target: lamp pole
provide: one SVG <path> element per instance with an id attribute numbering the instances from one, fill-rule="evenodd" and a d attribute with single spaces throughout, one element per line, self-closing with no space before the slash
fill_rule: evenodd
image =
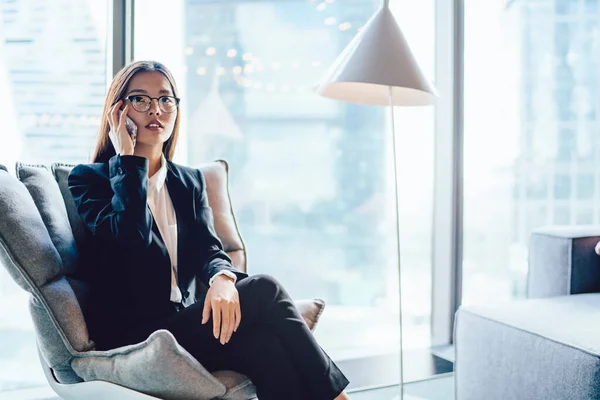
<path id="1" fill-rule="evenodd" d="M 392 151 L 393 167 L 394 171 L 393 175 L 394 183 L 395 212 L 396 216 L 396 231 L 397 237 L 396 241 L 398 280 L 399 330 L 399 340 L 400 346 L 399 350 L 400 357 L 399 361 L 400 373 L 400 395 L 399 399 L 402 400 L 404 391 L 403 388 L 403 358 L 402 313 L 402 276 L 401 271 L 400 218 L 400 209 L 398 189 L 399 185 L 396 152 L 396 145 L 395 122 L 393 99 L 393 87 L 388 85 L 389 105 L 391 116 Z M 384 0 L 387 4 L 389 0 Z"/>

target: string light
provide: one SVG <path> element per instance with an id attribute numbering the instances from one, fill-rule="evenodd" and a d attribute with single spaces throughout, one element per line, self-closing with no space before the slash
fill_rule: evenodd
<path id="1" fill-rule="evenodd" d="M 340 31 L 344 31 L 348 30 L 353 26 L 348 22 L 344 22 L 340 24 L 339 25 L 339 29 Z"/>
<path id="2" fill-rule="evenodd" d="M 262 90 L 273 93 L 275 92 L 280 93 L 288 93 L 294 91 L 298 93 L 303 93 L 308 92 L 310 88 L 304 85 L 291 86 L 288 84 L 283 84 L 279 86 L 273 83 L 266 84 L 260 81 L 255 80 L 251 80 L 245 77 L 241 76 L 237 76 L 234 78 L 239 87 L 244 87 L 259 91 Z"/>
<path id="3" fill-rule="evenodd" d="M 260 90 L 264 89 L 269 92 L 274 92 L 274 91 L 286 93 L 294 90 L 297 92 L 304 92 L 308 89 L 301 85 L 293 87 L 284 84 L 279 87 L 272 83 L 265 84 L 259 81 L 252 81 L 241 75 L 243 71 L 244 74 L 264 71 L 264 66 L 259 63 L 260 58 L 253 56 L 251 52 L 247 52 L 242 55 L 243 61 L 250 61 L 253 63 L 242 66 L 236 66 L 232 68 L 232 73 L 236 75 L 235 79 L 240 86 L 250 87 L 256 90 Z M 336 0 L 320 0 L 319 4 L 314 8 L 320 12 L 325 10 L 328 4 L 332 4 Z M 345 21 L 336 26 L 341 31 L 346 31 L 352 28 L 352 23 Z M 324 19 L 324 24 L 328 26 L 334 26 L 337 22 L 337 18 L 332 16 Z M 227 51 L 227 57 L 232 58 L 238 55 L 238 50 L 232 48 Z M 211 46 L 206 49 L 206 54 L 209 56 L 216 54 L 216 48 Z M 282 68 L 281 62 L 273 62 L 270 67 L 276 71 Z M 201 67 L 196 70 L 198 75 L 205 75 L 207 71 L 205 67 Z M 313 60 L 310 65 L 316 68 L 322 65 L 322 61 Z M 218 67 L 216 71 L 217 75 L 224 75 L 227 71 L 222 67 Z M 185 55 L 191 55 L 195 51 L 191 46 L 185 49 Z M 293 69 L 299 69 L 301 64 L 297 61 L 293 61 L 291 65 Z M 310 3 L 316 3 L 318 0 L 306 0 Z M 357 27 L 357 32 L 361 31 L 363 27 Z"/>

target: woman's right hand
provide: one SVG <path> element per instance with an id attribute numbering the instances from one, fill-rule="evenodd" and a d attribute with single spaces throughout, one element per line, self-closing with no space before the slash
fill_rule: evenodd
<path id="1" fill-rule="evenodd" d="M 110 127 L 109 137 L 116 152 L 122 155 L 133 155 L 135 146 L 135 142 L 129 133 L 126 126 L 126 121 L 127 115 L 130 105 L 125 106 L 120 114 L 120 108 L 123 102 L 122 100 L 119 100 L 110 110 L 108 114 L 108 120 Z"/>

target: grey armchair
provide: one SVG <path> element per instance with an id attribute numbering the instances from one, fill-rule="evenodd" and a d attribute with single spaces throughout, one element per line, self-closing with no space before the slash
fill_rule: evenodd
<path id="1" fill-rule="evenodd" d="M 536 230 L 531 236 L 529 247 L 528 299 L 512 301 L 504 304 L 461 307 L 457 313 L 454 336 L 456 352 L 456 400 L 546 400 L 553 399 L 587 400 L 600 399 L 600 258 L 593 250 L 600 237 L 600 226 L 556 226 Z"/>
<path id="2" fill-rule="evenodd" d="M 87 294 L 87 283 L 78 278 L 79 254 L 84 251 L 89 239 L 88 232 L 76 212 L 67 184 L 67 177 L 73 165 L 55 163 L 49 170 L 46 166 L 17 163 L 16 178 L 9 174 L 4 166 L 0 166 L 0 261 L 19 285 L 30 293 L 30 312 L 35 326 L 41 365 L 51 386 L 58 395 L 66 399 L 236 399 L 243 400 L 256 398 L 254 385 L 247 377 L 232 371 L 208 371 L 184 349 L 177 342 L 171 333 L 165 330 L 156 331 L 144 342 L 107 351 L 96 351 L 93 339 L 89 337 L 84 317 Z M 246 250 L 235 220 L 228 190 L 228 165 L 223 161 L 218 161 L 201 167 L 206 179 L 209 202 L 214 214 L 216 231 L 236 267 L 246 272 L 247 255 Z M 295 302 L 309 328 L 313 331 L 324 307 L 324 302 L 318 299 Z M 191 289 L 198 298 L 206 293 L 204 285 L 194 283 Z"/>

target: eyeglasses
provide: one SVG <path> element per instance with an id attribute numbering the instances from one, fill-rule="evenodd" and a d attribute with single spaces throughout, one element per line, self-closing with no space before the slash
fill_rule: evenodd
<path id="1" fill-rule="evenodd" d="M 176 97 L 172 96 L 151 97 L 146 95 L 132 95 L 125 98 L 125 99 L 130 101 L 134 109 L 139 112 L 145 112 L 149 110 L 152 104 L 152 100 L 156 99 L 161 110 L 166 113 L 171 113 L 177 110 L 180 99 Z"/>

